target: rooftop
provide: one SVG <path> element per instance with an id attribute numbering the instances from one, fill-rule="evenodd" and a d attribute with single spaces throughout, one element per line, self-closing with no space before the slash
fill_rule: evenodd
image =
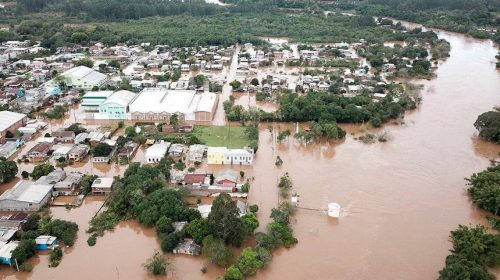
<path id="1" fill-rule="evenodd" d="M 8 111 L 0 111 L 0 131 L 3 131 L 7 129 L 15 123 L 21 120 L 27 116 L 24 114 Z"/>
<path id="2" fill-rule="evenodd" d="M 114 178 L 106 177 L 99 177 L 93 182 L 92 187 L 93 188 L 111 188 L 114 181 Z"/>
<path id="3" fill-rule="evenodd" d="M 40 184 L 36 184 L 36 185 L 29 181 L 20 181 L 12 188 L 6 191 L 0 196 L 0 200 L 12 200 L 33 203 L 40 203 L 43 199 L 52 189 L 52 185 Z"/>

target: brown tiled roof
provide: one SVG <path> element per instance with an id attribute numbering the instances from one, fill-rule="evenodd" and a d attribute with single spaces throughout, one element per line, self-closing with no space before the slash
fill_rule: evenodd
<path id="1" fill-rule="evenodd" d="M 184 182 L 187 184 L 202 183 L 203 183 L 206 176 L 206 174 L 186 174 L 184 178 Z"/>

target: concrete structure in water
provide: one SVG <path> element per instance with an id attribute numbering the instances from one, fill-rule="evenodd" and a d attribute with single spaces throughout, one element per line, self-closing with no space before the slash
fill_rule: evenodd
<path id="1" fill-rule="evenodd" d="M 338 203 L 332 202 L 328 204 L 328 216 L 336 218 L 340 217 L 340 211 L 341 207 Z"/>

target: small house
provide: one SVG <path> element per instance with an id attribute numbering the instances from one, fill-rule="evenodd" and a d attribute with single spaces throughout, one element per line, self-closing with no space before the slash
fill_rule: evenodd
<path id="1" fill-rule="evenodd" d="M 87 156 L 90 149 L 91 148 L 87 145 L 83 144 L 80 144 L 73 146 L 71 150 L 69 151 L 68 156 L 69 159 L 75 161 L 80 161 L 84 159 Z"/>
<path id="2" fill-rule="evenodd" d="M 17 247 L 19 243 L 18 241 L 12 241 L 8 243 L 0 243 L 0 262 L 4 263 L 5 264 L 10 265 L 14 264 L 14 259 L 12 259 L 12 251 L 17 248 Z"/>
<path id="3" fill-rule="evenodd" d="M 56 138 L 56 142 L 61 143 L 73 143 L 75 138 L 75 133 L 72 131 L 59 130 L 52 133 L 52 136 Z"/>
<path id="4" fill-rule="evenodd" d="M 227 169 L 220 171 L 217 175 L 215 179 L 215 183 L 220 186 L 226 186 L 235 188 L 238 182 L 238 173 L 235 171 L 230 169 Z"/>
<path id="5" fill-rule="evenodd" d="M 173 156 L 181 156 L 184 152 L 184 145 L 180 144 L 172 144 L 169 149 L 169 154 Z"/>
<path id="6" fill-rule="evenodd" d="M 167 153 L 170 146 L 170 142 L 165 142 L 161 141 L 154 144 L 146 150 L 145 157 L 147 163 L 153 163 L 158 162 L 162 159 L 164 158 Z"/>
<path id="7" fill-rule="evenodd" d="M 42 236 L 38 236 L 35 240 L 36 244 L 36 249 L 39 250 L 46 250 L 54 248 L 57 244 L 57 238 L 53 236 L 44 235 L 40 235 Z"/>
<path id="8" fill-rule="evenodd" d="M 129 141 L 121 148 L 119 150 L 117 154 L 118 156 L 119 162 L 124 163 L 129 162 L 132 158 L 137 150 L 139 146 L 138 144 L 131 141 Z"/>
<path id="9" fill-rule="evenodd" d="M 205 145 L 195 144 L 196 145 L 191 145 L 187 154 L 187 159 L 191 162 L 202 162 L 203 158 L 207 148 Z"/>
<path id="10" fill-rule="evenodd" d="M 178 246 L 174 248 L 172 252 L 175 254 L 183 254 L 196 256 L 201 254 L 201 246 L 195 243 L 194 240 L 190 239 L 185 239 L 177 245 Z"/>
<path id="11" fill-rule="evenodd" d="M 207 175 L 205 174 L 186 174 L 184 177 L 184 181 L 183 183 L 187 185 L 200 185 L 204 183 L 207 177 Z"/>
<path id="12" fill-rule="evenodd" d="M 62 146 L 58 146 L 54 151 L 52 155 L 52 157 L 57 160 L 58 160 L 62 158 L 67 161 L 69 154 L 73 147 L 72 146 L 64 145 Z"/>
<path id="13" fill-rule="evenodd" d="M 26 156 L 28 157 L 30 161 L 34 162 L 38 162 L 46 160 L 48 157 L 52 147 L 52 143 L 42 142 L 37 144 L 27 152 Z"/>
<path id="14" fill-rule="evenodd" d="M 104 177 L 100 177 L 95 180 L 94 181 L 91 187 L 92 193 L 95 194 L 109 194 L 112 190 L 112 186 L 114 182 L 114 178 Z"/>
<path id="15" fill-rule="evenodd" d="M 80 186 L 81 181 L 84 175 L 78 172 L 71 172 L 63 181 L 57 182 L 54 186 L 54 195 L 70 195 L 74 194 L 76 189 Z"/>

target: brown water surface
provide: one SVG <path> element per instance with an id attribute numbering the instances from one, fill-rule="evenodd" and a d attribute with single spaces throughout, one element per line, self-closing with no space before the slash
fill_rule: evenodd
<path id="1" fill-rule="evenodd" d="M 448 32 L 439 32 L 452 46 L 451 57 L 439 66 L 436 79 L 424 82 L 423 101 L 419 109 L 407 115 L 403 125 L 388 125 L 385 129 L 390 133 L 392 140 L 385 143 L 364 144 L 354 138 L 361 135 L 356 126 L 343 126 L 350 132 L 346 139 L 338 142 L 303 145 L 291 138 L 280 145 L 274 140 L 277 130 L 290 126 L 294 131 L 295 125 L 274 124 L 273 135 L 267 129 L 267 124 L 261 124 L 259 149 L 253 167 L 241 167 L 248 177 L 254 177 L 248 201 L 259 205 L 260 230 L 264 230 L 271 210 L 278 202 L 276 182 L 282 174 L 288 171 L 294 182 L 295 190 L 300 196 L 300 207 L 324 209 L 330 201 L 342 204 L 342 214 L 340 219 L 328 218 L 324 212 L 298 209 L 292 226 L 300 242 L 291 249 L 276 251 L 272 264 L 257 274 L 257 279 L 436 279 L 451 246 L 448 240 L 449 232 L 461 224 L 485 224 L 484 213 L 470 203 L 463 178 L 488 166 L 490 160 L 499 158 L 500 147 L 478 139 L 473 124 L 478 114 L 500 104 L 500 75 L 494 65 L 497 50 L 491 42 L 478 40 Z M 81 226 L 75 248 L 67 248 L 59 268 L 48 268 L 48 255 L 40 254 L 32 260 L 35 265 L 32 273 L 17 273 L 3 266 L 0 275 L 7 279 L 149 279 L 141 265 L 159 246 L 154 229 L 146 229 L 134 222 L 125 222 L 99 239 L 95 247 L 86 245 L 88 222 L 101 205 L 103 200 L 87 199 L 81 207 L 70 210 L 60 207 L 51 208 L 55 217 L 75 221 Z M 210 266 L 207 275 L 199 271 L 206 264 L 201 257 L 174 257 L 176 272 L 170 277 L 181 279 L 214 279 L 224 271 Z M 91 171 L 107 174 L 122 173 L 123 169 L 112 166 L 102 169 L 95 167 Z M 224 167 L 219 166 L 203 166 L 199 169 L 215 173 Z M 219 110 L 214 123 L 225 124 L 223 110 Z M 277 154 L 284 160 L 283 166 L 277 168 L 274 164 Z M 225 84 L 222 100 L 228 98 L 230 90 Z M 139 162 L 143 157 L 142 150 L 136 155 Z"/>

